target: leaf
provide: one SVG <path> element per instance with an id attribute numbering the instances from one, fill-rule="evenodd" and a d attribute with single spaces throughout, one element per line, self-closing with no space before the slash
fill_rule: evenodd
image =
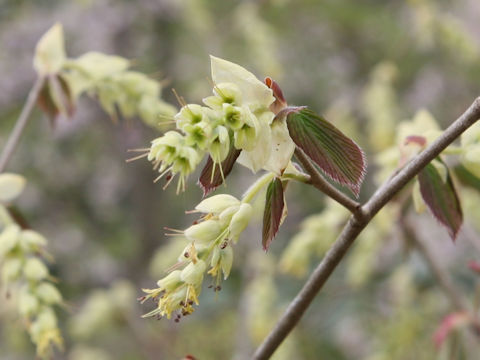
<path id="1" fill-rule="evenodd" d="M 58 75 L 47 76 L 47 80 L 41 90 L 37 100 L 38 105 L 47 115 L 50 119 L 53 126 L 55 120 L 59 113 L 71 117 L 73 114 L 75 109 L 75 105 L 70 92 L 69 86 L 63 77 Z"/>
<path id="2" fill-rule="evenodd" d="M 443 344 L 448 336 L 454 331 L 466 326 L 472 322 L 471 316 L 465 312 L 456 312 L 448 315 L 443 319 L 441 323 L 436 330 L 434 334 L 434 342 L 437 348 L 440 348 Z"/>
<path id="3" fill-rule="evenodd" d="M 198 183 L 203 191 L 203 197 L 207 196 L 211 192 L 223 183 L 224 179 L 228 176 L 232 169 L 235 162 L 240 154 L 241 150 L 235 149 L 232 145 L 228 154 L 224 161 L 220 164 L 221 170 L 218 165 L 219 164 L 214 163 L 211 157 L 208 157 L 207 162 L 200 175 Z"/>
<path id="4" fill-rule="evenodd" d="M 451 178 L 447 168 L 446 182 L 444 182 L 441 175 L 433 163 L 429 163 L 418 175 L 418 179 L 420 186 L 420 190 L 422 197 L 434 216 L 440 223 L 446 227 L 452 240 L 454 241 L 462 224 L 463 220 L 462 209 Z M 446 166 L 438 158 L 436 159 Z"/>
<path id="5" fill-rule="evenodd" d="M 212 79 L 215 84 L 226 83 L 233 83 L 238 86 L 242 94 L 242 103 L 247 105 L 250 104 L 261 104 L 268 108 L 275 100 L 272 94 L 272 90 L 267 87 L 264 83 L 259 80 L 250 72 L 239 65 L 217 57 L 210 56 L 211 62 L 211 67 Z"/>
<path id="6" fill-rule="evenodd" d="M 282 110 L 287 107 L 287 102 L 280 87 L 276 81 L 269 77 L 264 78 L 264 83 L 272 90 L 275 101 L 270 106 L 270 111 L 271 111 L 275 114 L 279 113 Z"/>
<path id="7" fill-rule="evenodd" d="M 462 185 L 470 187 L 478 191 L 480 191 L 480 179 L 471 172 L 464 166 L 462 164 L 458 164 L 453 170 L 458 180 L 459 180 Z"/>
<path id="8" fill-rule="evenodd" d="M 289 133 L 296 145 L 302 149 L 331 179 L 341 184 L 347 186 L 357 197 L 365 174 L 366 168 L 366 161 L 364 153 L 356 143 L 345 135 L 328 121 L 305 107 L 299 108 L 288 108 L 287 122 Z"/>
<path id="9" fill-rule="evenodd" d="M 40 76 L 42 76 L 54 74 L 60 71 L 66 59 L 64 44 L 63 28 L 61 24 L 57 23 L 47 31 L 41 38 L 37 44 L 33 63 L 35 69 Z"/>
<path id="10" fill-rule="evenodd" d="M 279 178 L 275 178 L 268 186 L 266 194 L 266 200 L 263 219 L 262 244 L 265 251 L 267 251 L 273 239 L 276 235 L 281 224 L 285 218 L 284 209 L 284 191 L 282 182 Z"/>

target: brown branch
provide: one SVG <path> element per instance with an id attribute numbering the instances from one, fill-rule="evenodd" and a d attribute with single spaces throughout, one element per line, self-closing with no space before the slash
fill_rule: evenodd
<path id="1" fill-rule="evenodd" d="M 44 77 L 38 77 L 35 83 L 31 89 L 28 95 L 27 99 L 19 117 L 16 122 L 14 127 L 0 156 L 0 173 L 3 172 L 15 149 L 19 141 L 25 127 L 30 117 L 30 115 L 34 107 L 44 83 Z"/>
<path id="2" fill-rule="evenodd" d="M 359 203 L 353 200 L 341 192 L 328 182 L 315 167 L 311 161 L 308 157 L 300 148 L 296 147 L 295 151 L 295 155 L 298 160 L 301 164 L 305 171 L 310 175 L 310 180 L 306 183 L 310 184 L 328 196 L 335 200 L 346 208 L 354 214 L 358 213 L 360 207 Z"/>
<path id="3" fill-rule="evenodd" d="M 260 360 L 269 358 L 299 321 L 316 295 L 321 289 L 362 230 L 367 226 L 373 216 L 395 196 L 399 191 L 405 185 L 449 145 L 480 118 L 480 96 L 473 103 L 459 118 L 444 131 L 442 135 L 423 151 L 414 158 L 403 168 L 387 182 L 380 187 L 367 203 L 359 208 L 359 212 L 363 216 L 356 216 L 352 215 L 337 239 L 331 247 L 287 309 L 274 328 L 253 355 L 253 359 Z"/>

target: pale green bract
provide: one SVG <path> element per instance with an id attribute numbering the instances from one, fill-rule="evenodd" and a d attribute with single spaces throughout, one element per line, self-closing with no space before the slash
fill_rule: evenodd
<path id="1" fill-rule="evenodd" d="M 61 70 L 66 59 L 64 44 L 63 28 L 61 24 L 57 23 L 43 35 L 37 44 L 33 63 L 35 69 L 39 75 L 43 76 L 56 73 Z"/>

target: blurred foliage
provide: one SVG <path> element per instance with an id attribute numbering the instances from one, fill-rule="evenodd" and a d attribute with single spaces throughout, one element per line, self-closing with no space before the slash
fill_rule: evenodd
<path id="1" fill-rule="evenodd" d="M 254 71 L 259 78 L 269 75 L 279 82 L 290 104 L 305 104 L 322 113 L 366 150 L 370 168 L 360 197 L 365 200 L 395 168 L 399 149 L 394 147 L 400 122 L 414 117 L 419 109 L 425 108 L 443 129 L 479 95 L 480 4 L 476 0 L 443 1 L 425 0 L 395 1 L 313 0 L 221 1 L 193 0 L 43 1 L 4 1 L 0 3 L 0 69 L 4 75 L 0 88 L 0 144 L 4 144 L 34 77 L 32 62 L 36 42 L 56 21 L 65 25 L 66 52 L 74 58 L 91 50 L 130 59 L 138 71 L 156 79 L 166 79 L 163 88 L 173 88 L 189 102 L 198 102 L 212 88 L 207 79 L 209 54 L 228 59 Z M 204 290 L 201 309 L 178 323 L 140 319 L 151 306 L 140 306 L 136 300 L 139 287 L 149 288 L 169 265 L 164 258 L 184 247 L 175 240 L 168 244 L 162 227 L 187 228 L 193 220 L 183 214 L 198 203 L 202 195 L 191 180 L 186 192 L 176 197 L 174 189 L 161 190 L 162 184 L 152 184 L 155 175 L 146 161 L 125 164 L 128 149 L 144 147 L 159 134 L 138 120 L 139 111 L 126 112 L 133 118 L 113 126 L 95 100 L 82 98 L 72 119 L 60 116 L 53 131 L 39 111 L 34 116 L 8 169 L 26 177 L 29 182 L 17 203 L 31 227 L 49 239 L 48 250 L 57 260 L 48 266 L 67 305 L 64 310 L 57 311 L 67 350 L 54 358 L 81 359 L 181 359 L 189 353 L 199 359 L 247 359 L 303 282 L 282 273 L 305 276 L 323 255 L 341 227 L 344 217 L 333 205 L 313 189 L 292 184 L 287 191 L 289 215 L 267 256 L 260 251 L 261 225 L 253 223 L 237 244 L 232 274 L 218 295 Z M 280 347 L 273 359 L 447 359 L 461 345 L 464 359 L 475 359 L 478 342 L 463 331 L 436 350 L 431 337 L 444 316 L 453 311 L 428 268 L 403 235 L 398 219 L 398 203 L 409 203 L 410 188 L 390 207 L 385 209 L 358 241 L 287 342 Z M 466 221 L 454 247 L 445 232 L 428 214 L 409 216 L 416 229 L 467 299 L 473 300 L 476 280 L 466 266 L 468 260 L 479 258 L 478 191 L 460 188 Z M 0 298 L 0 359 L 31 359 L 35 350 L 22 330 L 13 299 Z M 476 173 L 477 129 L 456 144 L 463 146 L 461 155 L 447 158 L 450 167 L 462 161 L 471 172 Z M 238 197 L 253 179 L 247 169 L 235 169 L 225 190 Z M 177 107 L 174 96 L 164 89 L 163 99 Z"/>

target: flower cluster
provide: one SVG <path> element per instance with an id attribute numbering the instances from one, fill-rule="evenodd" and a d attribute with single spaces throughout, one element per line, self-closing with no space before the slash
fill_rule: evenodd
<path id="1" fill-rule="evenodd" d="M 156 289 L 143 289 L 147 294 L 142 300 L 152 299 L 157 302 L 157 308 L 143 316 L 165 316 L 169 319 L 177 311 L 176 321 L 194 311 L 193 305 L 198 303 L 198 298 L 200 294 L 205 272 L 212 276 L 214 280 L 213 288 L 216 292 L 221 289 L 220 285 L 221 281 L 229 276 L 233 260 L 233 253 L 232 244 L 236 242 L 248 223 L 252 215 L 252 206 L 248 203 L 226 194 L 221 194 L 206 199 L 199 203 L 195 209 L 196 211 L 204 214 L 199 221 L 182 232 L 190 242 L 180 255 L 175 269 L 166 276 L 158 281 Z"/>
<path id="2" fill-rule="evenodd" d="M 285 122 L 273 122 L 275 115 L 270 109 L 275 100 L 272 90 L 253 75 L 239 65 L 211 56 L 212 76 L 214 84 L 213 95 L 203 99 L 204 106 L 196 104 L 184 104 L 180 111 L 174 116 L 177 131 L 170 131 L 153 141 L 147 158 L 161 174 L 157 179 L 168 173 L 174 175 L 179 174 L 177 192 L 184 189 L 186 177 L 192 173 L 207 152 L 214 163 L 222 173 L 221 164 L 231 151 L 241 150 L 238 162 L 256 172 L 261 168 L 280 174 L 287 166 L 293 154 L 295 146 L 289 135 Z"/>
<path id="3" fill-rule="evenodd" d="M 39 77 L 44 79 L 43 87 L 38 99 L 39 106 L 54 120 L 58 114 L 69 116 L 73 114 L 78 98 L 84 93 L 97 100 L 103 109 L 116 121 L 119 112 L 126 117 L 137 116 L 151 127 L 159 127 L 159 116 L 171 116 L 176 112 L 176 108 L 160 99 L 161 85 L 158 81 L 154 80 L 139 72 L 130 70 L 131 62 L 123 57 L 108 55 L 96 52 L 88 52 L 75 59 L 68 58 L 65 51 L 63 28 L 60 24 L 56 24 L 42 36 L 37 45 L 34 60 L 34 67 Z"/>
<path id="4" fill-rule="evenodd" d="M 62 296 L 50 279 L 49 271 L 46 265 L 39 259 L 39 254 L 49 255 L 45 252 L 46 239 L 35 231 L 21 228 L 10 215 L 6 207 L 1 204 L 7 204 L 20 194 L 25 182 L 21 176 L 9 173 L 0 175 L 0 262 L 2 264 L 0 272 L 3 284 L 9 295 L 15 288 L 14 295 L 18 297 L 18 307 L 19 313 L 23 317 L 32 340 L 37 345 L 37 353 L 40 358 L 48 358 L 51 350 L 51 344 L 61 348 L 63 343 L 53 306 L 62 303 Z"/>

